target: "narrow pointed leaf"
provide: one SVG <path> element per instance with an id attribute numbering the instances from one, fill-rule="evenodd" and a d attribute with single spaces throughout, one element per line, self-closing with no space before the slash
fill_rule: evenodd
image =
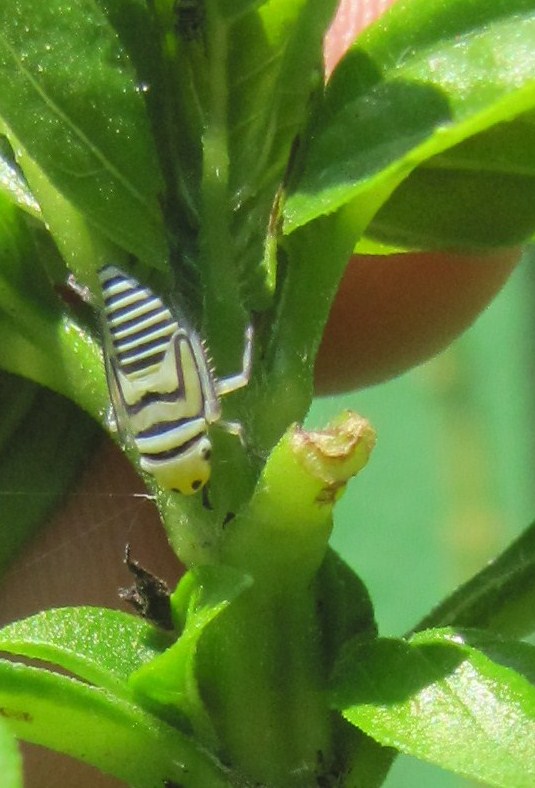
<path id="1" fill-rule="evenodd" d="M 503 553 L 491 562 L 478 574 L 460 587 L 449 597 L 441 603 L 415 627 L 415 631 L 434 627 L 455 626 L 484 628 L 505 637 L 524 637 L 535 631 L 535 522 Z"/>

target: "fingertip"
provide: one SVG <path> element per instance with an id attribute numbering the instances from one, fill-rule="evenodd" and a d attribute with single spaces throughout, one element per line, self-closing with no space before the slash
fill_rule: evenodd
<path id="1" fill-rule="evenodd" d="M 504 285 L 521 255 L 521 249 L 517 247 L 487 254 L 456 254 L 435 252 L 384 256 L 354 256 L 348 265 L 330 315 L 316 362 L 315 377 L 317 394 L 327 394 L 372 385 L 393 377 L 437 354 L 470 325 Z"/>

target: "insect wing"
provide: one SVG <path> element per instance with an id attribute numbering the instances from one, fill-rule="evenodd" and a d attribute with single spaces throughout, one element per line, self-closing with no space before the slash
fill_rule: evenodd
<path id="1" fill-rule="evenodd" d="M 116 365 L 113 348 L 106 323 L 104 318 L 103 318 L 104 358 L 106 376 L 111 403 L 111 413 L 108 414 L 108 422 L 111 430 L 119 433 L 122 443 L 132 450 L 136 447 L 129 426 L 128 416 L 118 380 Z"/>
<path id="2" fill-rule="evenodd" d="M 171 400 L 157 399 L 147 404 L 135 417 L 134 430 L 136 445 L 142 456 L 141 467 L 156 478 L 159 484 L 165 489 L 173 489 L 187 495 L 194 493 L 206 484 L 210 476 L 211 443 L 207 433 L 205 406 L 205 395 L 190 334 L 186 328 L 181 327 L 177 330 L 170 343 L 164 360 L 158 372 L 158 383 L 163 384 L 166 390 L 171 383 L 173 387 Z M 141 429 L 138 419 L 147 419 L 145 428 Z"/>
<path id="3" fill-rule="evenodd" d="M 170 311 L 158 295 L 113 265 L 107 265 L 99 271 L 104 300 L 103 320 L 104 354 L 109 391 L 117 427 L 125 445 L 139 452 L 141 469 L 153 476 L 162 489 L 176 490 L 189 495 L 202 488 L 210 478 L 211 443 L 208 431 L 210 425 L 217 423 L 226 430 L 242 437 L 241 426 L 233 422 L 221 422 L 220 396 L 247 385 L 250 373 L 252 333 L 247 331 L 242 372 L 218 382 L 204 344 L 197 333 L 189 324 L 181 310 Z"/>
<path id="4" fill-rule="evenodd" d="M 197 355 L 197 337 L 184 320 L 177 318 L 156 294 L 114 266 L 108 265 L 99 272 L 104 298 L 105 355 L 109 389 L 118 427 L 125 443 L 135 448 L 140 456 L 140 467 L 154 478 L 163 489 L 177 490 L 185 494 L 193 494 L 207 482 L 210 476 L 211 443 L 207 433 L 206 410 L 207 388 L 212 380 L 206 377 L 206 359 Z"/>

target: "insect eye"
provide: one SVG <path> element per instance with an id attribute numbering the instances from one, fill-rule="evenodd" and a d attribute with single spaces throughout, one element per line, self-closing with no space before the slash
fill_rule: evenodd
<path id="1" fill-rule="evenodd" d="M 202 481 L 198 479 L 192 482 L 191 486 L 194 491 L 198 490 L 201 486 L 202 485 Z"/>
<path id="2" fill-rule="evenodd" d="M 202 451 L 202 458 L 207 461 L 211 459 L 212 453 L 212 451 L 210 447 L 204 447 Z"/>

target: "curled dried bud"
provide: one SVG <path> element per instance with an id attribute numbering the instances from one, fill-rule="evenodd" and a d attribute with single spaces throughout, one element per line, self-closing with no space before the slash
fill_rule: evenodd
<path id="1" fill-rule="evenodd" d="M 319 431 L 308 431 L 296 426 L 291 442 L 293 451 L 309 474 L 325 483 L 318 500 L 331 501 L 337 498 L 349 479 L 357 474 L 366 464 L 375 444 L 376 435 L 374 430 L 366 419 L 347 409 L 324 429 Z"/>

